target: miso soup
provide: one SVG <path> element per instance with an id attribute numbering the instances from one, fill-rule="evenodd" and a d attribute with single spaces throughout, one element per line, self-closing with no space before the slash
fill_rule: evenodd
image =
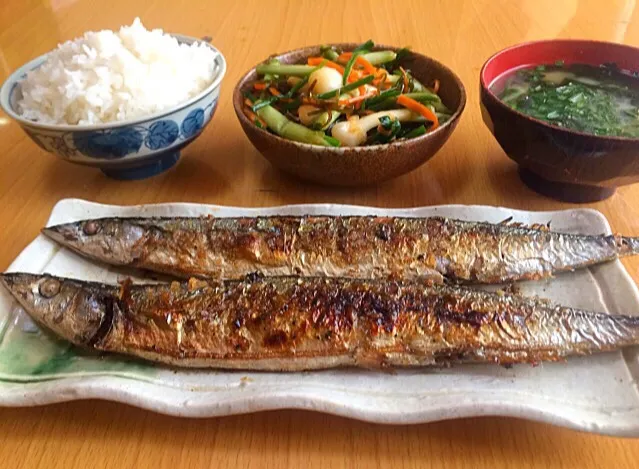
<path id="1" fill-rule="evenodd" d="M 535 118 L 562 127 L 596 135 L 627 137 L 639 137 L 639 77 L 620 71 L 616 67 L 609 65 L 596 66 L 581 64 L 565 65 L 558 63 L 551 65 L 543 65 L 517 71 L 498 80 L 491 88 L 503 102 L 516 110 Z"/>

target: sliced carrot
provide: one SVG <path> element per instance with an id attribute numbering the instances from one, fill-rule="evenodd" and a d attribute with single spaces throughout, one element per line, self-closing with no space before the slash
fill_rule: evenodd
<path id="1" fill-rule="evenodd" d="M 397 103 L 405 107 L 410 110 L 419 114 L 423 116 L 428 120 L 433 122 L 432 129 L 433 130 L 439 127 L 439 122 L 437 117 L 435 113 L 426 106 L 413 99 L 403 94 L 397 98 Z"/>
<path id="2" fill-rule="evenodd" d="M 244 112 L 246 116 L 249 120 L 255 124 L 257 124 L 258 121 L 263 128 L 266 128 L 267 126 L 266 122 L 261 118 L 258 116 L 247 107 L 244 107 Z"/>
<path id="3" fill-rule="evenodd" d="M 317 66 L 321 64 L 328 67 L 332 68 L 343 74 L 345 69 L 340 65 L 336 63 L 326 59 L 322 57 L 309 57 L 307 61 L 307 65 Z"/>
<path id="4" fill-rule="evenodd" d="M 359 71 L 351 69 L 351 73 L 350 73 L 347 81 L 349 82 L 347 83 L 351 83 L 356 81 L 363 77 L 362 73 L 359 72 Z"/>
<path id="5" fill-rule="evenodd" d="M 377 68 L 372 65 L 369 61 L 365 59 L 362 55 L 358 55 L 356 59 L 355 60 L 357 64 L 361 65 L 366 72 L 373 75 L 377 72 Z"/>
<path id="6" fill-rule="evenodd" d="M 267 88 L 267 84 L 265 83 L 259 82 L 255 82 L 253 86 L 255 90 L 264 90 Z"/>
<path id="7" fill-rule="evenodd" d="M 343 62 L 346 63 L 351 58 L 352 54 L 352 52 L 345 52 L 341 54 L 340 54 L 337 59 L 339 62 Z"/>
<path id="8" fill-rule="evenodd" d="M 365 94 L 366 94 L 366 87 L 367 86 L 363 85 L 358 88 L 359 94 L 361 96 Z"/>
<path id="9" fill-rule="evenodd" d="M 270 88 L 269 86 L 269 91 L 275 96 L 281 96 L 281 93 L 275 87 L 271 86 Z"/>

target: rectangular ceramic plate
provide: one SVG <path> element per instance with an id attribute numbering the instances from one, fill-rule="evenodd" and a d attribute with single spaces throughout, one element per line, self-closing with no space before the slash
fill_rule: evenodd
<path id="1" fill-rule="evenodd" d="M 74 349 L 39 330 L 4 289 L 0 288 L 0 406 L 30 406 L 77 399 L 96 398 L 118 401 L 177 416 L 207 417 L 285 408 L 311 409 L 373 422 L 406 424 L 473 416 L 497 415 L 527 418 L 599 433 L 639 436 L 639 349 L 632 349 L 537 366 L 521 365 L 508 369 L 494 365 L 467 365 L 444 369 L 423 369 L 391 373 L 350 369 L 292 374 L 173 369 L 115 357 L 95 357 Z M 133 207 L 106 206 L 79 200 L 62 200 L 53 209 L 49 225 L 103 216 L 192 216 L 203 215 L 224 216 L 288 214 L 297 215 L 307 214 L 413 216 L 437 215 L 469 220 L 498 222 L 512 216 L 515 221 L 526 223 L 550 223 L 554 230 L 595 234 L 610 233 L 608 222 L 599 212 L 583 209 L 552 212 L 529 212 L 482 206 L 445 206 L 394 210 L 340 205 L 304 205 L 254 209 L 184 204 L 168 204 Z M 561 276 L 549 281 L 521 283 L 521 294 L 544 296 L 561 304 L 604 312 L 639 314 L 639 291 L 619 261 Z M 95 281 L 114 282 L 130 273 L 91 263 L 39 235 L 15 260 L 8 271 L 44 272 Z"/>

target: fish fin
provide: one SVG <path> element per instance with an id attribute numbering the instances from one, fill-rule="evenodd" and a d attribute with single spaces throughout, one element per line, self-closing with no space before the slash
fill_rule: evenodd
<path id="1" fill-rule="evenodd" d="M 521 293 L 519 285 L 514 282 L 510 282 L 505 285 L 503 289 L 504 293 L 511 295 L 518 296 L 516 295 L 521 295 Z"/>
<path id="2" fill-rule="evenodd" d="M 535 230 L 544 231 L 549 231 L 551 223 L 550 221 L 544 224 L 542 223 L 536 223 L 528 225 L 521 222 L 517 222 L 513 221 L 513 216 L 510 216 L 498 223 L 498 225 L 514 228 L 527 228 Z"/>

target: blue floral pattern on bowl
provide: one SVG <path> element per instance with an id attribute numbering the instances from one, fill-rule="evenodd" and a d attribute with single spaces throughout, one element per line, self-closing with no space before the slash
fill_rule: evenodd
<path id="1" fill-rule="evenodd" d="M 149 128 L 149 130 L 144 142 L 147 147 L 154 150 L 164 148 L 172 144 L 179 136 L 179 126 L 173 121 L 163 120 L 154 123 Z"/>
<path id="2" fill-rule="evenodd" d="M 142 124 L 95 131 L 76 131 L 62 132 L 55 135 L 47 135 L 40 132 L 25 129 L 30 137 L 41 147 L 48 151 L 55 152 L 68 159 L 82 159 L 88 157 L 93 159 L 114 160 L 125 158 L 129 155 L 137 155 L 145 152 L 166 149 L 185 143 L 199 134 L 211 119 L 217 105 L 217 99 L 203 107 L 196 107 L 188 112 L 180 124 L 173 120 L 163 119 L 151 121 L 150 125 Z"/>
<path id="3" fill-rule="evenodd" d="M 75 148 L 83 154 L 97 158 L 112 159 L 116 159 L 124 157 L 129 154 L 139 152 L 143 139 L 141 133 L 134 128 L 119 129 L 81 133 L 77 133 L 73 135 L 73 141 Z"/>
<path id="4" fill-rule="evenodd" d="M 199 131 L 203 128 L 204 118 L 204 110 L 200 109 L 195 109 L 190 112 L 184 120 L 181 127 L 183 136 L 186 138 L 192 137 L 199 133 Z"/>

